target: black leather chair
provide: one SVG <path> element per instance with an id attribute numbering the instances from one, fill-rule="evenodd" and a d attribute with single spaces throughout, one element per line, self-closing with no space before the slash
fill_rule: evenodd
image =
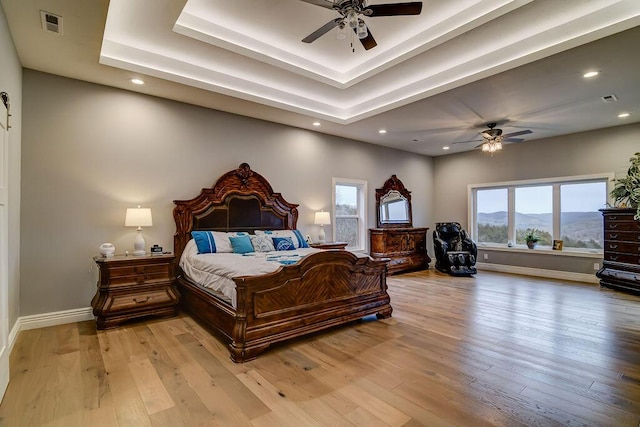
<path id="1" fill-rule="evenodd" d="M 445 223 L 437 223 L 433 233 L 434 249 L 436 260 L 435 266 L 437 270 L 453 275 L 470 275 L 478 273 L 475 266 L 477 255 L 477 245 L 466 233 L 458 222 L 447 222 Z"/>

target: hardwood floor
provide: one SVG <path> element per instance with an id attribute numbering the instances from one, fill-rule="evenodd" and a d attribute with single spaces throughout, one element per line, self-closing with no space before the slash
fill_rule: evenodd
<path id="1" fill-rule="evenodd" d="M 431 270 L 390 277 L 388 281 L 394 310 L 392 318 L 384 320 L 369 319 L 269 349 L 256 361 L 233 365 L 225 346 L 188 316 L 131 323 L 115 330 L 97 332 L 93 321 L 21 332 L 11 356 L 11 382 L 0 408 L 0 426 L 304 426 L 308 425 L 417 426 L 552 426 L 557 425 L 638 426 L 640 422 L 640 297 L 587 285 L 480 271 L 476 278 L 454 278 Z"/>

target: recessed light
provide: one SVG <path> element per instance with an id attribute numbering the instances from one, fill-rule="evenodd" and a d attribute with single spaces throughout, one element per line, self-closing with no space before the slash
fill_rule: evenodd
<path id="1" fill-rule="evenodd" d="M 448 150 L 451 148 L 448 146 L 443 146 L 442 149 L 444 150 Z"/>
<path id="2" fill-rule="evenodd" d="M 145 82 L 142 80 L 138 78 L 134 78 L 130 79 L 131 83 L 138 85 L 143 85 Z"/>
<path id="3" fill-rule="evenodd" d="M 626 113 L 626 112 L 624 113 L 620 113 L 618 116 L 618 118 L 625 118 L 630 116 L 630 113 Z"/>
<path id="4" fill-rule="evenodd" d="M 313 122 L 313 126 L 319 127 L 321 124 L 320 122 Z"/>
<path id="5" fill-rule="evenodd" d="M 584 78 L 591 78 L 597 76 L 599 73 L 599 71 L 590 71 L 584 74 L 583 75 Z"/>
<path id="6" fill-rule="evenodd" d="M 385 134 L 388 132 L 384 129 L 381 129 L 377 132 L 380 134 Z"/>

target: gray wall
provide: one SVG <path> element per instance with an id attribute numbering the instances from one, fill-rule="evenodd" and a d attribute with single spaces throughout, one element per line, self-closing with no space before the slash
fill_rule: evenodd
<path id="1" fill-rule="evenodd" d="M 300 204 L 298 228 L 316 237 L 319 230 L 312 222 L 315 210 L 330 209 L 332 177 L 367 180 L 368 184 L 368 223 L 375 226 L 374 193 L 392 174 L 396 174 L 412 192 L 415 226 L 428 226 L 432 221 L 433 170 L 431 158 L 211 110 L 24 69 L 24 130 L 22 152 L 22 245 L 21 316 L 87 307 L 95 291 L 96 272 L 92 259 L 102 242 L 112 242 L 119 253 L 133 249 L 134 230 L 123 227 L 125 210 L 138 204 L 152 208 L 154 225 L 143 230 L 146 242 L 172 249 L 175 227 L 172 216 L 173 200 L 194 198 L 202 187 L 210 187 L 219 176 L 245 162 L 265 177 L 286 200 Z"/>
<path id="2" fill-rule="evenodd" d="M 19 316 L 20 282 L 20 220 L 21 136 L 22 108 L 22 70 L 5 17 L 4 11 L 0 5 L 0 92 L 5 91 L 10 95 L 11 113 L 9 139 L 9 210 L 8 215 L 9 227 L 8 244 L 9 248 L 8 271 L 8 282 L 9 330 L 13 327 Z"/>
<path id="3" fill-rule="evenodd" d="M 469 228 L 467 214 L 468 210 L 467 189 L 468 184 L 475 184 L 565 176 L 582 175 L 613 172 L 618 177 L 625 174 L 629 165 L 629 159 L 635 152 L 640 151 L 640 123 L 563 136 L 531 141 L 525 143 L 506 145 L 503 151 L 492 158 L 477 150 L 459 154 L 434 158 L 434 201 L 433 214 L 434 222 L 455 220 Z M 599 260 L 590 258 L 534 254 L 535 253 L 501 252 L 487 250 L 480 253 L 490 253 L 488 262 L 518 266 L 594 274 L 593 264 Z"/>

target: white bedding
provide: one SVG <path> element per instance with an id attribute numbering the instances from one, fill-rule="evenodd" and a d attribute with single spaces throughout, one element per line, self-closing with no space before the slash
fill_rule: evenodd
<path id="1" fill-rule="evenodd" d="M 236 297 L 234 277 L 266 274 L 277 270 L 284 264 L 278 261 L 286 263 L 295 263 L 308 254 L 320 251 L 320 249 L 308 248 L 300 248 L 293 251 L 253 252 L 249 254 L 223 253 L 198 254 L 197 248 L 193 239 L 186 245 L 180 260 L 180 266 L 188 278 L 197 283 L 222 295 L 236 308 Z"/>

